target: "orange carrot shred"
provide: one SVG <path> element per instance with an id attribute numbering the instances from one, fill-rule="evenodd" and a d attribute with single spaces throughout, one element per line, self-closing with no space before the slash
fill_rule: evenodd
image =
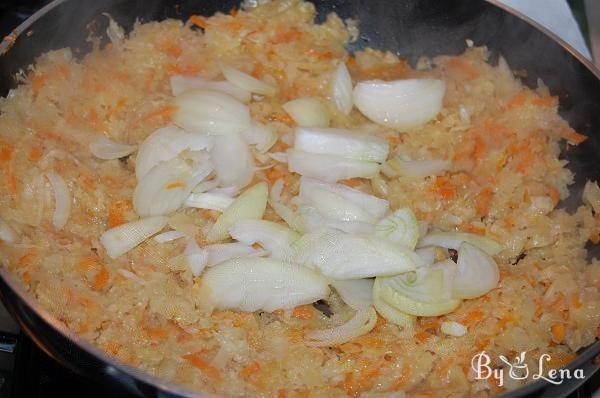
<path id="1" fill-rule="evenodd" d="M 259 371 L 261 367 L 259 362 L 258 361 L 254 361 L 248 365 L 241 370 L 240 372 L 240 376 L 245 379 L 249 377 L 253 374 Z"/>
<path id="2" fill-rule="evenodd" d="M 189 19 L 189 20 L 192 24 L 204 29 L 207 27 L 207 23 L 205 18 L 199 15 L 192 15 Z"/>
<path id="3" fill-rule="evenodd" d="M 564 341 L 566 333 L 565 326 L 564 324 L 560 323 L 554 323 L 551 327 L 551 332 L 553 341 L 556 343 L 560 343 Z"/>
<path id="4" fill-rule="evenodd" d="M 183 358 L 189 362 L 195 367 L 202 371 L 205 375 L 212 379 L 216 381 L 220 379 L 220 372 L 217 368 L 205 361 L 200 357 L 200 352 L 184 355 Z"/>
<path id="5" fill-rule="evenodd" d="M 313 311 L 311 306 L 306 305 L 302 305 L 304 306 L 295 307 L 292 314 L 294 318 L 305 320 L 312 319 L 314 316 L 314 311 Z"/>

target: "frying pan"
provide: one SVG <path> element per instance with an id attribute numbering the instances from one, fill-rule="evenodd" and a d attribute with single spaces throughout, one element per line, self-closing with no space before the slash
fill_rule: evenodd
<path id="1" fill-rule="evenodd" d="M 555 36 L 521 15 L 490 1 L 476 0 L 313 0 L 319 13 L 319 22 L 330 12 L 336 12 L 343 18 L 359 19 L 361 33 L 358 41 L 349 45 L 349 51 L 370 47 L 394 51 L 413 62 L 423 55 L 458 54 L 465 50 L 465 39 L 472 39 L 476 45 L 487 45 L 495 58 L 501 53 L 514 70 L 527 71 L 523 79 L 525 84 L 535 87 L 539 77 L 560 100 L 560 113 L 576 131 L 589 136 L 588 141 L 563 153 L 576 175 L 575 182 L 571 189 L 571 199 L 560 204 L 570 210 L 577 205 L 585 179 L 597 180 L 600 176 L 600 73 L 592 64 Z M 239 5 L 238 0 L 55 0 L 28 19 L 0 44 L 0 94 L 4 96 L 16 84 L 15 75 L 33 62 L 37 56 L 50 50 L 66 47 L 76 48 L 75 54 L 85 54 L 92 47 L 86 40 L 90 33 L 103 34 L 108 20 L 100 15 L 106 11 L 120 24 L 130 31 L 136 20 L 149 21 L 170 18 L 186 19 L 192 14 L 210 15 L 218 11 L 226 12 Z M 118 362 L 73 333 L 41 307 L 25 289 L 4 268 L 0 266 L 0 296 L 4 304 L 23 329 L 42 350 L 72 370 L 138 396 L 173 397 L 198 395 Z M 565 397 L 584 381 L 566 378 L 559 386 L 540 380 L 505 394 L 511 397 Z M 588 379 L 598 368 L 597 357 L 600 353 L 600 341 L 580 351 L 579 356 L 567 366 L 571 371 L 580 368 Z M 598 247 L 590 247 L 590 256 L 599 254 Z"/>

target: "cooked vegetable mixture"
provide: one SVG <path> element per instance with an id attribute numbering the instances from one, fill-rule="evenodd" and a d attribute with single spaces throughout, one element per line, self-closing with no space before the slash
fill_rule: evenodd
<path id="1" fill-rule="evenodd" d="M 108 45 L 95 40 L 93 51 L 78 60 L 68 48 L 44 54 L 21 77 L 23 82 L 0 103 L 0 260 L 58 320 L 117 359 L 189 389 L 223 396 L 314 397 L 492 396 L 523 385 L 536 373 L 540 356 L 548 353 L 547 369 L 561 367 L 576 357 L 576 351 L 598 339 L 600 319 L 600 262 L 587 259 L 586 242 L 600 242 L 600 189 L 594 181 L 586 185 L 580 207 L 572 214 L 556 205 L 568 196 L 573 176 L 560 156 L 560 147 L 580 144 L 587 138 L 573 130 L 557 113 L 558 101 L 540 81 L 536 89 L 525 88 L 501 56 L 496 66 L 489 63 L 487 48 L 469 46 L 463 55 L 423 58 L 413 67 L 393 53 L 372 49 L 349 54 L 344 47 L 358 36 L 358 23 L 331 15 L 316 25 L 314 5 L 300 0 L 274 0 L 213 16 L 137 24 L 128 35 L 109 16 Z M 493 367 L 506 369 L 503 379 L 478 377 L 471 360 L 484 350 Z M 532 370 L 527 380 L 510 379 L 506 362 L 521 355 Z"/>

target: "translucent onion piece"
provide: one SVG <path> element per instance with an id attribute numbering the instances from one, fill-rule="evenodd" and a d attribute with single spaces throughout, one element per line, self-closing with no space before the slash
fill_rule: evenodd
<path id="1" fill-rule="evenodd" d="M 436 176 L 444 174 L 444 172 L 450 169 L 452 165 L 451 161 L 438 159 L 430 160 L 411 160 L 407 161 L 396 158 L 394 163 L 392 163 L 392 167 L 401 175 L 412 177 L 419 177 Z"/>
<path id="2" fill-rule="evenodd" d="M 428 234 L 419 240 L 418 247 L 437 246 L 457 250 L 462 242 L 467 242 L 483 250 L 490 255 L 496 255 L 502 250 L 502 246 L 493 240 L 484 236 L 462 232 L 448 231 L 450 232 L 433 232 Z"/>
<path id="3" fill-rule="evenodd" d="M 231 237 L 247 245 L 259 244 L 265 249 L 271 252 L 271 257 L 275 259 L 291 259 L 291 244 L 299 238 L 299 234 L 285 226 L 271 221 L 246 219 L 237 222 L 228 230 Z"/>
<path id="4" fill-rule="evenodd" d="M 144 241 L 164 228 L 168 221 L 167 217 L 160 216 L 144 218 L 118 226 L 108 230 L 102 234 L 100 241 L 106 250 L 108 255 L 113 259 L 118 257 L 132 249 Z"/>
<path id="5" fill-rule="evenodd" d="M 287 157 L 287 153 L 283 152 L 274 152 L 272 153 L 267 153 L 268 156 L 272 159 L 278 162 L 283 163 L 287 163 L 288 161 Z"/>
<path id="6" fill-rule="evenodd" d="M 445 91 L 445 84 L 443 80 L 427 79 L 408 79 L 387 82 L 379 80 L 375 80 L 359 82 L 354 89 L 353 97 L 355 106 L 372 121 L 390 128 L 405 130 L 423 125 L 432 119 L 440 112 Z"/>
<path id="7" fill-rule="evenodd" d="M 201 275 L 205 267 L 207 266 L 209 258 L 209 254 L 208 250 L 199 247 L 196 241 L 193 237 L 188 238 L 186 247 L 184 251 L 184 255 L 190 269 L 192 275 L 197 276 Z"/>
<path id="8" fill-rule="evenodd" d="M 126 156 L 132 153 L 136 150 L 136 145 L 131 145 L 123 144 L 115 142 L 103 136 L 97 139 L 89 145 L 90 150 L 92 154 L 96 157 L 100 159 L 107 160 L 118 159 Z"/>
<path id="9" fill-rule="evenodd" d="M 233 134 L 226 136 L 220 136 L 214 137 L 214 145 L 210 152 L 220 186 L 225 187 L 233 186 L 239 189 L 245 187 L 252 179 L 255 169 L 253 157 L 247 144 L 241 135 L 237 134 Z"/>
<path id="10" fill-rule="evenodd" d="M 298 226 L 302 232 L 306 232 L 318 230 L 327 227 L 353 234 L 363 234 L 365 235 L 374 233 L 374 227 L 371 223 L 360 221 L 343 221 L 324 217 L 316 208 L 309 206 L 301 206 L 298 210 Z"/>
<path id="11" fill-rule="evenodd" d="M 373 297 L 372 295 L 373 304 L 377 312 L 388 321 L 404 328 L 409 329 L 413 329 L 416 324 L 416 317 L 402 312 L 388 304 L 381 298 L 380 278 L 375 278 L 373 289 Z"/>
<path id="12" fill-rule="evenodd" d="M 277 215 L 287 223 L 289 227 L 295 231 L 299 232 L 303 231 L 302 217 L 294 211 L 289 207 L 283 204 L 276 200 L 271 199 L 268 203 L 273 209 Z"/>
<path id="13" fill-rule="evenodd" d="M 458 250 L 457 271 L 454 280 L 453 295 L 457 298 L 469 299 L 478 297 L 487 293 L 491 290 L 497 287 L 499 280 L 499 270 L 497 265 L 490 255 L 473 245 L 463 241 Z"/>
<path id="14" fill-rule="evenodd" d="M 264 153 L 270 149 L 276 142 L 278 138 L 278 136 L 272 127 L 272 126 L 258 123 L 254 123 L 250 128 L 245 130 L 242 134 L 245 139 L 249 144 L 254 145 L 260 153 Z"/>
<path id="15" fill-rule="evenodd" d="M 162 162 L 150 170 L 139 182 L 134 191 L 133 198 L 134 209 L 140 216 L 152 216 L 168 214 L 178 209 L 186 200 L 195 186 L 212 172 L 213 166 L 206 153 L 198 152 L 189 152 L 168 161 Z"/>
<path id="16" fill-rule="evenodd" d="M 123 28 L 107 13 L 103 13 L 108 19 L 108 26 L 106 30 L 107 35 L 109 39 L 113 45 L 118 45 L 122 42 L 125 37 L 125 32 Z"/>
<path id="17" fill-rule="evenodd" d="M 214 210 L 222 212 L 228 207 L 230 206 L 234 199 L 226 195 L 221 194 L 209 193 L 191 193 L 185 201 L 185 206 L 197 208 Z"/>
<path id="18" fill-rule="evenodd" d="M 600 213 L 600 188 L 597 182 L 593 182 L 588 180 L 585 185 L 583 191 L 582 198 L 583 202 L 587 204 L 592 207 L 592 208 L 596 214 Z"/>
<path id="19" fill-rule="evenodd" d="M 356 279 L 354 280 L 343 280 L 331 281 L 331 284 L 345 303 L 356 310 L 367 309 L 373 305 L 372 298 L 372 294 L 374 279 Z"/>
<path id="20" fill-rule="evenodd" d="M 445 321 L 441 323 L 440 328 L 441 332 L 447 335 L 458 337 L 464 336 L 467 332 L 467 328 L 464 325 L 454 321 Z"/>
<path id="21" fill-rule="evenodd" d="M 234 85 L 244 90 L 254 93 L 267 96 L 273 96 L 278 93 L 278 88 L 257 79 L 252 76 L 232 67 L 225 65 L 221 65 L 221 71 L 227 80 Z"/>
<path id="22" fill-rule="evenodd" d="M 283 108 L 292 118 L 298 126 L 307 127 L 328 127 L 330 120 L 330 115 L 326 105 L 318 98 L 314 97 L 307 98 L 301 98 L 290 101 L 284 104 Z"/>
<path id="23" fill-rule="evenodd" d="M 268 197 L 268 185 L 264 181 L 249 188 L 237 197 L 234 201 L 217 220 L 206 237 L 207 241 L 211 242 L 215 242 L 223 240 L 229 237 L 229 229 L 240 220 L 253 219 L 261 219 L 264 214 Z"/>
<path id="24" fill-rule="evenodd" d="M 414 270 L 422 265 L 422 261 L 414 252 L 386 241 L 369 236 L 353 235 L 330 229 L 323 229 L 306 234 L 294 243 L 294 262 L 319 269 L 327 277 L 338 280 L 368 278 L 376 276 L 393 275 Z"/>
<path id="25" fill-rule="evenodd" d="M 433 247 L 427 247 L 423 248 L 414 250 L 416 254 L 424 261 L 425 265 L 433 265 L 435 261 L 435 248 Z"/>
<path id="26" fill-rule="evenodd" d="M 375 232 L 377 236 L 383 237 L 393 242 L 413 250 L 415 247 L 419 238 L 419 226 L 416 218 L 413 212 L 408 208 L 402 208 L 397 210 L 392 214 L 379 221 L 375 226 Z"/>
<path id="27" fill-rule="evenodd" d="M 14 243 L 18 239 L 18 235 L 12 227 L 4 220 L 0 218 L 0 240 L 6 242 L 10 243 Z"/>
<path id="28" fill-rule="evenodd" d="M 389 152 L 389 145 L 386 140 L 372 135 L 349 130 L 333 128 L 297 128 L 295 132 L 294 141 L 294 148 L 295 150 L 324 155 L 332 155 L 350 159 L 382 163 L 386 160 Z"/>
<path id="29" fill-rule="evenodd" d="M 158 243 L 165 243 L 173 241 L 181 238 L 186 236 L 181 232 L 176 230 L 172 230 L 156 235 L 153 239 Z"/>
<path id="30" fill-rule="evenodd" d="M 194 77 L 177 75 L 171 77 L 170 80 L 171 89 L 173 96 L 177 96 L 186 91 L 192 89 L 206 89 L 221 92 L 229 95 L 242 102 L 246 103 L 251 100 L 251 93 L 248 91 L 240 88 L 227 81 L 210 81 L 200 77 Z"/>
<path id="31" fill-rule="evenodd" d="M 288 167 L 289 171 L 298 173 L 304 176 L 316 178 L 328 182 L 335 182 L 344 179 L 357 178 L 374 178 L 379 174 L 380 166 L 378 163 L 344 158 L 336 156 L 316 154 L 295 150 L 288 150 Z"/>
<path id="32" fill-rule="evenodd" d="M 202 281 L 202 288 L 206 289 L 210 301 L 219 309 L 235 309 L 251 312 L 259 310 L 272 311 L 279 309 L 290 309 L 300 305 L 308 304 L 327 297 L 329 293 L 329 288 L 326 280 L 316 272 L 305 267 L 276 260 L 256 257 L 252 258 L 245 257 L 226 261 L 209 268 L 204 274 Z"/>
<path id="33" fill-rule="evenodd" d="M 274 200 L 275 201 L 280 201 L 281 199 L 281 195 L 283 191 L 284 186 L 284 182 L 283 178 L 280 178 L 274 182 L 271 187 L 270 195 L 270 199 Z"/>
<path id="34" fill-rule="evenodd" d="M 249 246 L 242 243 L 234 242 L 232 243 L 214 244 L 203 247 L 208 251 L 208 265 L 209 267 L 234 258 L 245 257 L 252 257 L 261 256 L 266 254 L 269 252 L 262 250 L 258 250 L 250 246 Z"/>
<path id="35" fill-rule="evenodd" d="M 173 104 L 178 108 L 173 117 L 174 123 L 185 130 L 192 133 L 203 133 L 215 135 L 222 135 L 240 133 L 251 126 L 251 121 L 248 107 L 231 96 L 218 91 L 198 89 L 192 89 L 182 93 L 174 99 Z"/>
<path id="36" fill-rule="evenodd" d="M 316 187 L 316 188 L 304 192 L 301 197 L 303 202 L 315 207 L 315 208 L 323 217 L 338 221 L 346 221 L 371 223 L 375 222 L 376 218 L 366 210 L 352 202 L 330 191 Z"/>
<path id="37" fill-rule="evenodd" d="M 71 195 L 67 184 L 61 176 L 53 172 L 46 173 L 46 175 L 54 192 L 55 206 L 52 223 L 55 228 L 60 230 L 65 226 L 70 215 L 71 209 Z"/>
<path id="38" fill-rule="evenodd" d="M 332 84 L 332 97 L 337 108 L 343 114 L 347 115 L 351 112 L 353 105 L 353 96 L 352 91 L 353 89 L 351 77 L 345 63 L 341 62 L 334 73 Z"/>
<path id="39" fill-rule="evenodd" d="M 313 346 L 333 346 L 342 344 L 371 331 L 375 325 L 377 318 L 376 312 L 371 306 L 367 309 L 358 310 L 352 319 L 341 325 L 330 329 L 318 330 L 309 331 L 306 336 L 314 341 L 305 342 L 306 345 Z"/>
<path id="40" fill-rule="evenodd" d="M 139 181 L 143 177 L 155 166 L 161 162 L 170 160 L 176 157 L 184 150 L 198 151 L 212 148 L 212 138 L 205 135 L 188 133 L 176 126 L 172 125 L 158 129 L 146 138 L 140 147 L 136 157 L 136 176 Z"/>
<path id="41" fill-rule="evenodd" d="M 413 300 L 396 291 L 389 286 L 381 286 L 381 297 L 386 303 L 404 313 L 416 316 L 438 316 L 450 313 L 460 306 L 462 300 L 454 299 L 450 299 L 444 302 L 430 303 L 425 303 Z"/>

